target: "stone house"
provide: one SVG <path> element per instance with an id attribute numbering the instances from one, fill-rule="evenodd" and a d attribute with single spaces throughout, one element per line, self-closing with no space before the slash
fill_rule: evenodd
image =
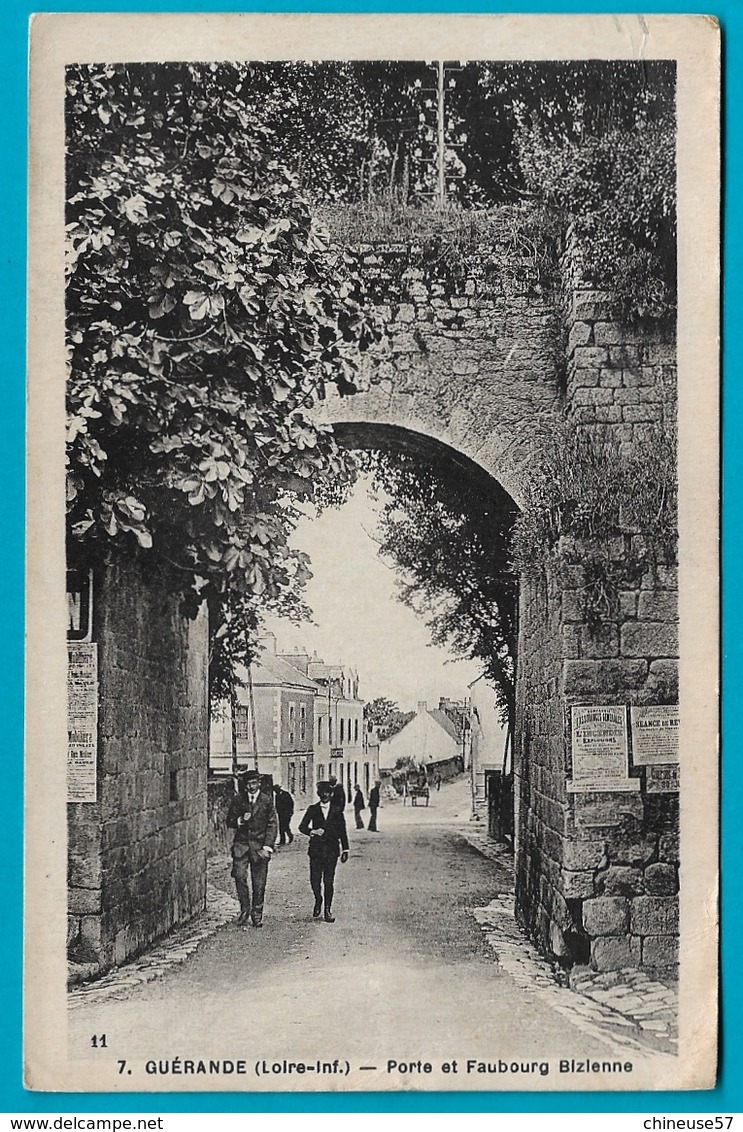
<path id="1" fill-rule="evenodd" d="M 333 773 L 343 785 L 349 800 L 357 782 L 366 794 L 378 771 L 376 759 L 370 758 L 364 740 L 363 700 L 359 694 L 359 679 L 357 670 L 343 663 L 327 664 L 315 652 L 311 658 L 307 657 L 307 673 L 317 685 L 315 704 L 315 730 L 314 743 L 317 778 L 322 779 Z"/>
<path id="2" fill-rule="evenodd" d="M 300 805 L 314 794 L 314 709 L 317 687 L 299 668 L 276 654 L 276 637 L 268 633 L 261 641 L 262 650 L 251 666 L 251 674 L 240 665 L 237 670 L 241 683 L 237 690 L 236 731 L 238 766 L 254 766 L 257 760 L 258 769 L 289 791 Z M 210 730 L 210 770 L 217 774 L 230 774 L 232 769 L 232 747 L 229 706 L 221 704 L 213 706 Z M 255 748 L 252 712 L 255 716 Z"/>
<path id="3" fill-rule="evenodd" d="M 425 767 L 429 780 L 439 772 L 443 778 L 450 778 L 464 768 L 464 756 L 463 733 L 455 724 L 448 713 L 440 708 L 429 710 L 426 701 L 418 702 L 416 715 L 398 732 L 380 743 L 380 768 L 392 771 L 400 759 L 409 759 L 417 765 Z"/>

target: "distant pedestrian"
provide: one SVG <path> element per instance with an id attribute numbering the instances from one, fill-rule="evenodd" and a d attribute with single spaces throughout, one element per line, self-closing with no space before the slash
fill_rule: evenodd
<path id="1" fill-rule="evenodd" d="M 238 791 L 230 805 L 227 816 L 227 827 L 235 830 L 232 852 L 233 861 L 232 872 L 240 905 L 239 923 L 244 926 L 250 920 L 257 929 L 262 926 L 265 891 L 269 864 L 277 835 L 277 816 L 271 795 L 260 790 L 260 776 L 257 770 L 249 770 L 238 779 Z M 250 885 L 248 881 L 248 870 L 250 874 Z"/>
<path id="2" fill-rule="evenodd" d="M 377 825 L 377 811 L 380 805 L 380 783 L 377 779 L 369 793 L 369 806 L 370 814 L 368 830 L 372 832 L 378 832 Z"/>
<path id="3" fill-rule="evenodd" d="M 315 899 L 313 917 L 318 920 L 323 913 L 325 922 L 331 923 L 335 921 L 332 911 L 335 873 L 339 855 L 343 864 L 348 860 L 349 843 L 343 811 L 332 803 L 332 787 L 330 781 L 320 781 L 317 786 L 319 801 L 308 808 L 299 825 L 299 831 L 309 837 L 308 850 L 310 870 L 310 883 Z"/>
<path id="4" fill-rule="evenodd" d="M 441 772 L 437 772 L 435 778 L 436 791 L 440 791 L 442 781 L 442 777 L 440 773 Z"/>
<path id="5" fill-rule="evenodd" d="M 358 783 L 355 788 L 355 792 L 353 802 L 356 829 L 364 829 L 364 822 L 361 813 L 366 808 L 363 794 Z"/>
<path id="6" fill-rule="evenodd" d="M 276 810 L 278 819 L 279 841 L 281 845 L 293 842 L 294 836 L 291 830 L 291 821 L 294 811 L 294 801 L 291 794 L 277 783 L 274 788 Z"/>
<path id="7" fill-rule="evenodd" d="M 347 800 L 345 791 L 341 781 L 340 783 L 336 776 L 331 774 L 328 779 L 331 789 L 331 801 L 334 806 L 342 810 L 345 810 Z"/>

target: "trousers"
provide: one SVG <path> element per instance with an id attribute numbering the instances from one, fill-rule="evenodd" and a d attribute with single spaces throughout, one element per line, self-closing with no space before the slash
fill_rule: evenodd
<path id="1" fill-rule="evenodd" d="M 310 858 L 310 882 L 317 907 L 324 903 L 324 909 L 327 914 L 331 910 L 334 893 L 334 880 L 338 858 L 337 854 L 324 854 L 320 856 Z"/>
<path id="2" fill-rule="evenodd" d="M 243 857 L 233 859 L 232 875 L 235 881 L 236 890 L 240 905 L 241 913 L 250 915 L 254 924 L 262 922 L 264 902 L 269 860 L 261 857 L 252 862 L 246 853 Z M 250 886 L 248 882 L 248 870 L 250 874 Z"/>

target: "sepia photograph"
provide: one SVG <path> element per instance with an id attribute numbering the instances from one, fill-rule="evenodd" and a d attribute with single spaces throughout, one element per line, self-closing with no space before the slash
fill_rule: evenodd
<path id="1" fill-rule="evenodd" d="M 138 16 L 35 16 L 31 36 L 29 443 L 29 603 L 26 886 L 25 1085 L 31 1090 L 314 1092 L 712 1089 L 717 1070 L 719 26 L 705 17 Z"/>

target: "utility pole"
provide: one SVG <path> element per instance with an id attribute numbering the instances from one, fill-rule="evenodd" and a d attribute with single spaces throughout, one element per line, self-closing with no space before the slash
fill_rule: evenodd
<path id="1" fill-rule="evenodd" d="M 437 165 L 437 199 L 440 206 L 445 205 L 446 195 L 445 168 L 445 112 L 444 89 L 444 63 L 441 59 L 437 64 L 437 155 L 436 159 Z"/>
<path id="2" fill-rule="evenodd" d="M 231 765 L 235 789 L 237 792 L 238 774 L 237 735 L 237 696 L 234 684 L 230 693 L 230 722 L 231 744 Z"/>
<path id="3" fill-rule="evenodd" d="M 248 659 L 247 667 L 248 677 L 249 707 L 250 707 L 252 740 L 254 769 L 258 771 L 258 749 L 255 704 L 252 675 L 252 659 Z"/>

